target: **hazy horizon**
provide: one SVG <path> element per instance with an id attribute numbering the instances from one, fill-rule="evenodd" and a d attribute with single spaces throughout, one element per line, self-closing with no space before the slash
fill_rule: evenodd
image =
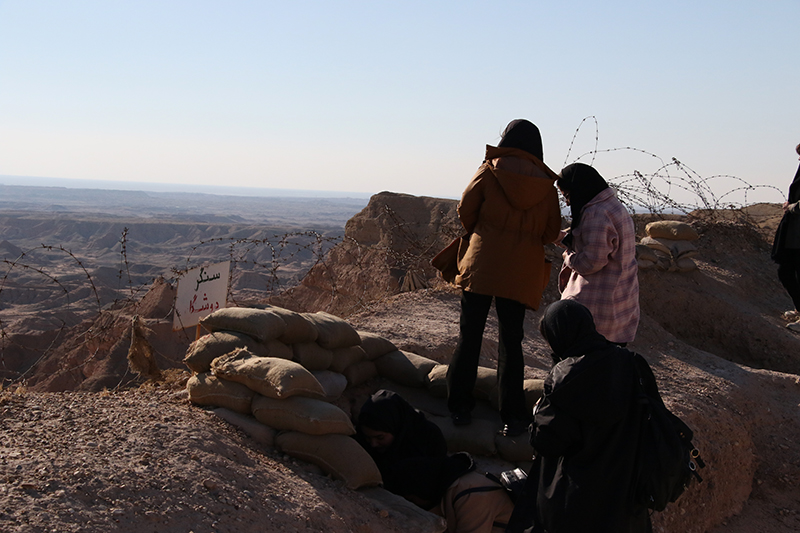
<path id="1" fill-rule="evenodd" d="M 794 90 L 800 83 L 800 72 L 795 67 L 794 25 L 800 16 L 797 0 L 706 2 L 596 2 L 577 0 L 549 3 L 502 0 L 491 2 L 268 2 L 249 0 L 227 3 L 206 0 L 115 2 L 38 0 L 0 3 L 0 174 L 125 182 L 235 188 L 284 191 L 385 191 L 444 198 L 459 198 L 484 156 L 486 144 L 496 144 L 510 120 L 526 117 L 541 129 L 545 162 L 556 172 L 575 160 L 591 164 L 609 181 L 619 183 L 642 176 L 655 179 L 659 189 L 680 201 L 694 192 L 678 182 L 687 176 L 712 186 L 718 198 L 743 184 L 773 186 L 753 192 L 781 203 L 797 167 L 800 115 Z"/>
<path id="2" fill-rule="evenodd" d="M 295 198 L 348 198 L 361 199 L 370 197 L 375 193 L 297 189 L 268 188 L 264 187 L 250 187 L 176 183 L 162 183 L 127 181 L 76 179 L 29 176 L 16 176 L 0 174 L 0 185 L 44 187 L 78 189 L 156 192 L 166 193 L 173 192 L 179 193 L 183 192 L 209 194 L 227 196 L 256 196 L 272 198 L 290 197 Z"/>

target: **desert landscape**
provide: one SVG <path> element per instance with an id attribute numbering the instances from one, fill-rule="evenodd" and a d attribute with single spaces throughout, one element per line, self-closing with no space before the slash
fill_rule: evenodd
<path id="1" fill-rule="evenodd" d="M 82 202 L 23 204 L 24 192 L 13 204 L 0 204 L 0 247 L 6 268 L 0 287 L 0 435 L 0 530 L 12 532 L 66 531 L 243 532 L 270 531 L 384 532 L 442 531 L 441 520 L 375 486 L 354 490 L 321 468 L 276 449 L 272 434 L 250 420 L 189 402 L 186 385 L 192 373 L 182 361 L 197 334 L 194 328 L 172 332 L 172 316 L 176 286 L 182 272 L 206 261 L 232 260 L 229 306 L 278 306 L 306 314 L 322 311 L 341 317 L 356 330 L 379 335 L 399 349 L 446 365 L 458 338 L 459 292 L 439 278 L 429 259 L 460 233 L 454 201 L 384 192 L 365 202 L 340 202 L 325 208 L 288 202 L 296 210 L 281 221 L 280 202 L 272 204 L 271 219 L 249 216 L 267 209 L 255 203 L 247 210 L 231 198 L 224 218 L 202 200 L 179 214 L 169 206 L 123 213 L 109 200 L 92 202 L 107 208 L 88 210 Z M 639 273 L 642 318 L 636 340 L 628 346 L 650 361 L 667 405 L 691 426 L 706 466 L 681 498 L 653 517 L 656 532 L 795 532 L 800 528 L 800 336 L 787 329 L 780 315 L 792 305 L 777 278 L 768 250 L 782 209 L 775 203 L 734 209 L 635 215 L 638 239 L 646 237 L 645 224 L 663 218 L 683 220 L 697 230 L 695 269 L 643 268 Z M 552 277 L 539 310 L 527 312 L 524 345 L 527 379 L 543 379 L 550 367 L 549 351 L 536 330 L 544 306 L 558 298 Z M 432 418 L 443 415 L 441 401 L 377 375 L 346 390 L 337 404 L 351 412 L 366 395 L 379 388 L 397 388 Z M 143 323 L 161 375 L 151 380 L 131 370 L 128 360 L 133 316 Z M 479 364 L 496 367 L 497 323 L 490 317 Z M 476 457 L 482 469 L 502 469 L 507 463 L 488 453 Z M 557 273 L 561 256 L 554 247 L 547 251 Z"/>

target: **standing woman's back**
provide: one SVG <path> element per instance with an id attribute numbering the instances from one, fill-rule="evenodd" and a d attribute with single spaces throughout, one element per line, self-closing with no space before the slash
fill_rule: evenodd
<path id="1" fill-rule="evenodd" d="M 549 264 L 545 263 L 544 245 L 554 241 L 560 229 L 561 219 L 557 193 L 554 183 L 557 176 L 535 155 L 523 149 L 515 147 L 513 139 L 497 147 L 487 146 L 484 162 L 463 193 L 458 212 L 462 225 L 470 235 L 469 246 L 459 262 L 459 272 L 455 282 L 464 289 L 475 293 L 507 298 L 520 302 L 533 309 L 538 308 L 540 298 L 549 278 Z M 537 151 L 541 152 L 541 140 Z"/>
<path id="2" fill-rule="evenodd" d="M 448 406 L 455 425 L 470 424 L 475 401 L 473 394 L 483 334 L 488 314 L 493 302 L 499 323 L 498 364 L 497 368 L 500 414 L 505 426 L 502 431 L 505 436 L 519 435 L 529 425 L 530 413 L 526 408 L 522 386 L 524 372 L 523 343 L 525 310 L 537 308 L 550 274 L 550 263 L 545 260 L 544 247 L 558 236 L 561 220 L 557 194 L 553 183 L 557 177 L 544 163 L 541 136 L 537 127 L 529 121 L 519 118 L 508 124 L 497 147 L 487 146 L 484 161 L 464 191 L 458 209 L 460 220 L 469 235 L 467 245 L 459 250 L 458 272 L 454 282 L 462 288 L 459 340 L 448 369 Z"/>
<path id="3" fill-rule="evenodd" d="M 635 250 L 636 240 L 634 224 L 631 216 L 616 196 L 615 192 L 593 167 L 578 162 L 564 168 L 557 184 L 570 205 L 572 217 L 570 230 L 561 242 L 567 248 L 563 255 L 564 262 L 559 277 L 559 288 L 562 299 L 573 299 L 587 307 L 592 314 L 598 331 L 610 341 L 623 344 L 634 340 L 640 318 L 638 272 Z"/>

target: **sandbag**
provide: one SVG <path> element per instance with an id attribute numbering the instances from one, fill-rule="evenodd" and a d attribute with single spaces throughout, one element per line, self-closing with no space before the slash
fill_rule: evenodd
<path id="1" fill-rule="evenodd" d="M 699 238 L 698 232 L 690 225 L 684 222 L 673 220 L 661 220 L 648 223 L 645 228 L 646 233 L 651 237 L 668 239 L 693 241 Z"/>
<path id="2" fill-rule="evenodd" d="M 362 361 L 366 359 L 366 353 L 360 345 L 356 345 L 332 350 L 332 360 L 329 369 L 333 371 L 342 373 L 345 369 L 354 364 Z"/>
<path id="3" fill-rule="evenodd" d="M 500 428 L 497 423 L 485 419 L 473 418 L 472 423 L 466 426 L 455 426 L 451 418 L 432 415 L 426 417 L 440 428 L 445 438 L 449 452 L 465 451 L 474 455 L 493 456 L 497 451 L 495 437 Z"/>
<path id="4" fill-rule="evenodd" d="M 333 358 L 333 352 L 320 346 L 315 342 L 301 343 L 292 345 L 293 355 L 292 359 L 311 371 L 319 371 L 329 369 Z"/>
<path id="5" fill-rule="evenodd" d="M 656 255 L 660 252 L 669 254 L 672 259 L 677 259 L 681 257 L 691 257 L 697 254 L 697 248 L 691 242 L 684 240 L 672 240 L 661 238 L 656 238 L 646 237 L 642 239 L 642 243 L 647 242 L 647 246 L 653 249 L 653 253 Z"/>
<path id="6" fill-rule="evenodd" d="M 676 268 L 671 253 L 665 253 L 658 250 L 654 250 L 658 258 L 656 264 L 656 268 L 659 270 L 673 272 Z"/>
<path id="7" fill-rule="evenodd" d="M 379 375 L 390 380 L 403 385 L 414 387 L 425 387 L 429 372 L 439 363 L 435 361 L 410 352 L 399 350 L 395 350 L 384 355 L 376 359 L 375 362 Z"/>
<path id="8" fill-rule="evenodd" d="M 254 417 L 263 424 L 276 429 L 283 430 L 297 431 L 311 435 L 337 434 L 350 435 L 355 434 L 355 429 L 348 415 L 338 407 L 325 401 L 311 398 L 297 396 L 279 400 L 256 394 L 251 405 L 251 410 Z"/>
<path id="9" fill-rule="evenodd" d="M 263 343 L 266 348 L 266 352 L 265 357 L 272 357 L 291 360 L 293 359 L 293 351 L 292 347 L 276 339 L 272 339 Z"/>
<path id="10" fill-rule="evenodd" d="M 321 385 L 324 391 L 324 400 L 327 401 L 332 402 L 340 398 L 348 385 L 348 381 L 347 377 L 341 374 L 327 370 L 321 371 L 313 371 L 312 373 L 317 380 Z"/>
<path id="11" fill-rule="evenodd" d="M 697 269 L 697 265 L 693 259 L 689 257 L 682 257 L 675 262 L 675 265 L 678 272 L 688 272 Z"/>
<path id="12" fill-rule="evenodd" d="M 439 398 L 446 398 L 448 393 L 446 377 L 449 366 L 444 364 L 437 364 L 431 369 L 426 377 L 425 386 L 429 393 L 433 396 Z"/>
<path id="13" fill-rule="evenodd" d="M 640 242 L 640 244 L 661 252 L 667 254 L 671 255 L 671 251 L 670 247 L 661 240 L 657 238 L 649 237 L 643 237 Z"/>
<path id="14" fill-rule="evenodd" d="M 201 373 L 193 376 L 187 381 L 187 388 L 189 399 L 193 404 L 205 406 L 223 407 L 239 413 L 249 414 L 251 410 L 251 403 L 255 393 L 246 386 L 239 383 L 218 378 L 210 374 Z"/>
<path id="15" fill-rule="evenodd" d="M 190 344 L 183 362 L 193 371 L 197 373 L 206 373 L 210 371 L 211 362 L 218 357 L 226 354 L 238 348 L 246 348 L 255 355 L 268 356 L 268 350 L 266 346 L 250 336 L 242 333 L 229 331 L 218 331 L 204 335 Z"/>
<path id="16" fill-rule="evenodd" d="M 690 241 L 682 240 L 675 240 L 671 242 L 671 251 L 673 258 L 679 259 L 685 257 L 692 257 L 697 255 L 698 251 L 696 247 Z"/>
<path id="17" fill-rule="evenodd" d="M 378 376 L 378 372 L 374 362 L 365 360 L 352 365 L 343 370 L 343 374 L 346 378 L 349 386 L 354 387 L 362 384 Z"/>
<path id="18" fill-rule="evenodd" d="M 361 341 L 361 347 L 365 350 L 367 360 L 373 360 L 379 357 L 397 349 L 394 343 L 385 338 L 373 333 L 361 331 L 357 331 Z"/>
<path id="19" fill-rule="evenodd" d="M 316 327 L 318 334 L 316 341 L 321 347 L 332 350 L 360 344 L 360 337 L 356 330 L 348 323 L 342 319 L 334 315 L 323 312 L 315 313 L 302 313 L 303 316 Z"/>
<path id="20" fill-rule="evenodd" d="M 213 413 L 227 422 L 241 429 L 255 441 L 270 448 L 274 447 L 274 441 L 277 431 L 259 422 L 253 417 L 249 411 L 246 414 L 238 413 L 226 408 L 219 407 L 212 410 Z"/>
<path id="21" fill-rule="evenodd" d="M 652 268 L 657 266 L 657 263 L 649 260 L 638 259 L 637 261 L 637 265 L 639 269 L 644 270 Z"/>
<path id="22" fill-rule="evenodd" d="M 643 260 L 647 261 L 656 262 L 658 258 L 654 252 L 651 247 L 650 247 L 645 244 L 636 244 L 635 249 L 635 255 L 638 260 Z"/>
<path id="23" fill-rule="evenodd" d="M 523 380 L 523 390 L 526 402 L 526 409 L 531 414 L 535 405 L 543 395 L 544 384 L 544 380 L 531 378 Z"/>
<path id="24" fill-rule="evenodd" d="M 236 349 L 235 351 L 214 360 L 211 366 L 212 371 L 215 376 L 240 383 L 264 396 L 280 399 L 299 395 L 320 398 L 324 396 L 323 388 L 310 372 L 301 365 L 293 361 L 278 358 L 266 357 L 259 357 L 251 354 L 244 349 Z"/>
<path id="25" fill-rule="evenodd" d="M 512 437 L 505 437 L 499 434 L 494 438 L 498 456 L 507 461 L 514 463 L 525 461 L 531 461 L 534 453 L 533 447 L 529 444 L 530 433 L 526 431 L 519 435 Z"/>
<path id="26" fill-rule="evenodd" d="M 291 345 L 297 343 L 304 343 L 316 341 L 318 334 L 316 327 L 310 322 L 300 313 L 276 306 L 267 305 L 265 308 L 273 312 L 282 318 L 287 326 L 284 333 L 277 339 L 286 344 Z"/>
<path id="27" fill-rule="evenodd" d="M 363 487 L 376 486 L 382 484 L 382 478 L 380 472 L 371 456 L 355 439 L 342 435 L 332 434 L 317 436 L 294 432 L 285 432 L 278 435 L 276 439 L 276 444 L 280 450 L 291 456 L 316 465 L 334 478 L 342 480 L 348 488 L 355 490 Z"/>
<path id="28" fill-rule="evenodd" d="M 476 381 L 473 393 L 476 398 L 491 401 L 495 407 L 498 401 L 497 388 L 497 370 L 478 366 L 476 373 Z M 447 397 L 447 385 L 446 378 L 448 365 L 442 365 L 438 364 L 431 369 L 427 376 L 425 385 L 428 390 L 433 396 L 441 398 Z"/>
<path id="29" fill-rule="evenodd" d="M 238 307 L 220 309 L 200 319 L 200 325 L 209 332 L 222 331 L 234 331 L 246 334 L 258 340 L 263 342 L 280 337 L 286 329 L 286 325 L 282 318 L 272 311 L 261 309 Z"/>

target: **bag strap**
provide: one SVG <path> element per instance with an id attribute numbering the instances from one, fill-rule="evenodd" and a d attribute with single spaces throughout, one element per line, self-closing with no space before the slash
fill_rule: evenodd
<path id="1" fill-rule="evenodd" d="M 665 410 L 674 421 L 680 438 L 690 447 L 690 457 L 689 466 L 693 476 L 700 482 L 702 482 L 702 478 L 697 471 L 698 468 L 705 468 L 705 463 L 701 457 L 699 451 L 692 441 L 694 435 L 692 430 L 678 417 L 671 412 L 665 405 L 658 389 L 656 380 L 651 368 L 645 359 L 639 354 L 634 354 L 634 367 L 637 378 L 637 388 L 639 396 L 639 402 L 646 406 L 646 408 L 651 408 L 650 402 L 654 402 L 656 407 Z"/>
<path id="2" fill-rule="evenodd" d="M 453 499 L 453 505 L 460 498 L 469 494 L 474 493 L 489 492 L 497 490 L 506 490 L 499 482 L 496 477 L 489 473 L 485 473 L 485 476 L 489 479 L 496 482 L 498 484 L 493 486 L 485 486 L 473 487 L 465 489 L 458 493 Z"/>
<path id="3" fill-rule="evenodd" d="M 479 487 L 474 487 L 463 490 L 454 497 L 453 502 L 454 503 L 462 497 L 472 493 L 488 492 L 498 490 L 505 490 L 500 486 L 483 486 Z"/>
<path id="4" fill-rule="evenodd" d="M 485 472 L 484 474 L 487 478 L 496 483 L 499 485 L 503 486 L 502 482 L 497 476 L 490 472 Z"/>

